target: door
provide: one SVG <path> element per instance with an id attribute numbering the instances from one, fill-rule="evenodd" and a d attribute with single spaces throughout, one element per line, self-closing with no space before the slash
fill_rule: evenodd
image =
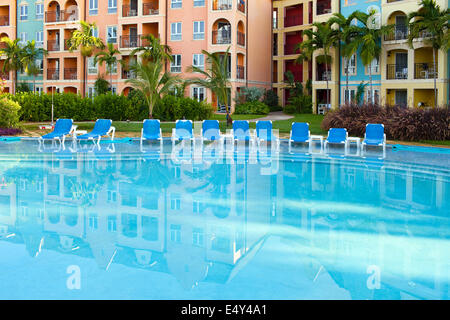
<path id="1" fill-rule="evenodd" d="M 396 69 L 395 67 L 396 75 L 396 79 L 407 79 L 408 75 L 408 54 L 403 52 L 399 52 L 395 54 Z"/>
<path id="2" fill-rule="evenodd" d="M 395 32 L 396 40 L 406 39 L 407 33 L 407 17 L 403 15 L 400 15 L 395 17 Z"/>
<path id="3" fill-rule="evenodd" d="M 137 28 L 135 27 L 130 27 L 129 30 L 129 35 L 130 47 L 137 47 Z"/>
<path id="4" fill-rule="evenodd" d="M 395 93 L 395 104 L 399 106 L 407 106 L 407 90 L 396 90 Z"/>

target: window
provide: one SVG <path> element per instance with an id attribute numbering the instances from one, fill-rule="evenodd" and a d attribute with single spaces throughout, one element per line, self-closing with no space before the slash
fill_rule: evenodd
<path id="1" fill-rule="evenodd" d="M 205 0 L 194 0 L 194 7 L 204 7 L 205 5 Z"/>
<path id="2" fill-rule="evenodd" d="M 98 215 L 94 214 L 90 214 L 89 216 L 88 223 L 90 229 L 94 230 L 98 229 Z"/>
<path id="3" fill-rule="evenodd" d="M 20 8 L 20 19 L 21 21 L 29 19 L 28 18 L 28 5 L 21 5 Z"/>
<path id="4" fill-rule="evenodd" d="M 95 96 L 95 88 L 93 87 L 88 87 L 88 97 L 90 98 L 94 98 Z"/>
<path id="5" fill-rule="evenodd" d="M 174 41 L 178 41 L 182 40 L 182 24 L 181 22 L 171 23 L 171 40 Z"/>
<path id="6" fill-rule="evenodd" d="M 110 43 L 117 43 L 117 26 L 108 26 L 107 29 L 107 42 Z"/>
<path id="7" fill-rule="evenodd" d="M 204 37 L 205 29 L 204 21 L 194 21 L 193 35 L 193 39 L 196 40 L 204 40 L 205 36 Z"/>
<path id="8" fill-rule="evenodd" d="M 376 57 L 366 69 L 366 73 L 369 74 L 371 72 L 373 74 L 381 73 L 380 72 L 379 65 L 379 61 Z M 369 69 L 370 67 L 371 69 L 371 70 Z"/>
<path id="9" fill-rule="evenodd" d="M 116 232 L 117 230 L 117 217 L 112 215 L 109 215 L 107 219 L 107 228 L 108 232 Z"/>
<path id="10" fill-rule="evenodd" d="M 94 63 L 94 57 L 89 57 L 88 60 L 88 74 L 97 74 L 98 70 L 97 69 L 97 64 Z"/>
<path id="11" fill-rule="evenodd" d="M 205 88 L 203 87 L 193 87 L 192 90 L 192 98 L 200 102 L 205 100 Z"/>
<path id="12" fill-rule="evenodd" d="M 112 203 L 117 201 L 117 193 L 118 192 L 109 190 L 107 193 L 107 202 Z"/>
<path id="13" fill-rule="evenodd" d="M 181 200 L 179 196 L 180 195 L 172 195 L 171 198 L 171 209 L 174 210 L 180 210 L 181 208 Z"/>
<path id="14" fill-rule="evenodd" d="M 108 13 L 117 13 L 117 0 L 108 0 Z"/>
<path id="15" fill-rule="evenodd" d="M 43 35 L 43 31 L 37 31 L 36 34 L 36 46 L 39 47 L 43 47 L 44 40 Z"/>
<path id="16" fill-rule="evenodd" d="M 201 247 L 204 246 L 204 230 L 201 228 L 193 228 L 193 232 L 192 237 L 193 235 L 192 242 L 194 246 L 199 246 Z"/>
<path id="17" fill-rule="evenodd" d="M 170 240 L 173 242 L 180 243 L 181 241 L 181 225 L 171 225 L 170 228 Z"/>
<path id="18" fill-rule="evenodd" d="M 171 8 L 173 9 L 182 8 L 182 0 L 172 0 L 171 3 Z"/>
<path id="19" fill-rule="evenodd" d="M 89 0 L 89 14 L 92 15 L 96 15 L 98 12 L 98 0 Z"/>
<path id="20" fill-rule="evenodd" d="M 110 66 L 106 67 L 108 68 L 108 73 L 113 74 L 117 74 L 117 62 L 118 61 L 114 62 L 112 66 L 108 67 Z"/>
<path id="21" fill-rule="evenodd" d="M 44 13 L 44 5 L 43 3 L 39 3 L 37 4 L 36 5 L 36 19 L 43 19 Z"/>
<path id="22" fill-rule="evenodd" d="M 193 66 L 198 68 L 202 70 L 204 70 L 204 55 L 202 54 L 194 54 L 193 57 Z"/>
<path id="23" fill-rule="evenodd" d="M 345 66 L 346 66 L 348 62 L 348 73 L 349 75 L 353 75 L 356 74 L 356 56 L 354 53 L 348 61 L 347 58 L 344 58 L 344 74 L 346 74 Z"/>
<path id="24" fill-rule="evenodd" d="M 356 92 L 354 89 L 350 89 L 348 90 L 344 89 L 344 103 L 350 103 L 354 101 L 355 100 Z"/>
<path id="25" fill-rule="evenodd" d="M 20 35 L 20 41 L 22 44 L 26 44 L 26 43 L 28 40 L 28 36 L 27 32 L 21 32 Z"/>
<path id="26" fill-rule="evenodd" d="M 43 87 L 35 87 L 35 90 L 37 94 L 41 95 L 43 92 Z"/>
<path id="27" fill-rule="evenodd" d="M 36 66 L 39 68 L 40 72 L 41 73 L 42 73 L 44 68 L 43 67 L 43 59 L 36 59 Z"/>
<path id="28" fill-rule="evenodd" d="M 117 87 L 115 86 L 111 86 L 111 93 L 115 95 L 117 94 Z"/>
<path id="29" fill-rule="evenodd" d="M 379 90 L 377 89 L 373 89 L 371 92 L 370 88 L 368 91 L 367 89 L 366 101 L 371 103 L 378 104 L 379 102 Z"/>
<path id="30" fill-rule="evenodd" d="M 181 71 L 181 55 L 173 55 L 173 61 L 171 63 L 171 72 L 174 73 L 180 73 Z"/>
<path id="31" fill-rule="evenodd" d="M 96 26 L 95 28 L 91 28 L 91 32 L 93 37 L 97 37 L 98 39 L 99 34 L 98 29 Z"/>

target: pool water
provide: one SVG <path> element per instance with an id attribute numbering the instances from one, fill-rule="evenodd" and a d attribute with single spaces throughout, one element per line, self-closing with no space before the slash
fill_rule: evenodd
<path id="1" fill-rule="evenodd" d="M 450 277 L 450 154 L 445 152 L 423 152 L 388 148 L 384 159 L 380 150 L 369 150 L 364 157 L 346 155 L 337 147 L 331 149 L 329 154 L 309 154 L 303 146 L 295 146 L 290 150 L 284 140 L 279 151 L 263 146 L 201 145 L 197 143 L 194 148 L 188 143 L 173 147 L 169 139 L 162 145 L 145 143 L 142 148 L 137 140 L 127 143 L 103 143 L 97 148 L 91 143 L 76 146 L 67 141 L 63 148 L 49 143 L 42 148 L 35 139 L 10 143 L 0 143 L 0 299 L 449 299 Z"/>

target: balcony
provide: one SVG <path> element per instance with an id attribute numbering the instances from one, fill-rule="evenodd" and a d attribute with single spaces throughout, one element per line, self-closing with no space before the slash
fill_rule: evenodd
<path id="1" fill-rule="evenodd" d="M 122 8 L 122 17 L 136 17 L 138 13 L 138 12 L 137 8 L 133 7 L 132 7 L 129 5 L 123 5 Z"/>
<path id="2" fill-rule="evenodd" d="M 77 68 L 65 68 L 64 71 L 64 80 L 76 80 L 77 78 Z"/>
<path id="3" fill-rule="evenodd" d="M 291 15 L 293 16 L 286 16 L 284 20 L 284 27 L 289 27 L 302 25 L 303 23 L 303 16 L 295 15 Z"/>
<path id="4" fill-rule="evenodd" d="M 229 30 L 217 30 L 212 32 L 212 43 L 215 44 L 231 44 L 231 31 Z"/>
<path id="5" fill-rule="evenodd" d="M 288 72 L 292 73 L 295 82 L 302 82 L 303 80 L 303 72 L 298 70 L 287 70 L 285 74 L 284 80 L 286 81 L 288 80 L 286 74 Z"/>
<path id="6" fill-rule="evenodd" d="M 232 8 L 232 0 L 217 0 L 213 1 L 213 10 L 231 10 Z"/>
<path id="7" fill-rule="evenodd" d="M 331 0 L 320 0 L 318 1 L 317 2 L 316 15 L 330 14 L 332 10 L 331 9 Z"/>
<path id="8" fill-rule="evenodd" d="M 140 35 L 125 35 L 120 37 L 120 47 L 123 48 L 136 48 L 140 46 Z"/>
<path id="9" fill-rule="evenodd" d="M 393 31 L 390 33 L 385 35 L 384 38 L 385 41 L 406 40 L 408 37 L 408 27 L 405 25 L 394 25 Z"/>
<path id="10" fill-rule="evenodd" d="M 238 79 L 245 79 L 245 67 L 243 66 L 237 66 L 237 70 L 236 77 Z"/>
<path id="11" fill-rule="evenodd" d="M 386 70 L 386 79 L 391 80 L 403 80 L 408 78 L 408 67 L 404 65 L 396 64 L 388 64 Z"/>
<path id="12" fill-rule="evenodd" d="M 76 10 L 66 11 L 63 10 L 59 11 L 49 11 L 45 12 L 45 22 L 48 23 L 62 22 L 69 21 L 77 21 L 78 19 L 78 11 Z"/>
<path id="13" fill-rule="evenodd" d="M 122 70 L 122 79 L 126 80 L 127 79 L 135 79 L 136 77 L 136 75 L 134 71 L 128 70 Z"/>
<path id="14" fill-rule="evenodd" d="M 9 26 L 9 16 L 0 16 L 0 26 Z"/>
<path id="15" fill-rule="evenodd" d="M 158 15 L 159 13 L 159 9 L 157 3 L 143 3 L 143 15 Z"/>
<path id="16" fill-rule="evenodd" d="M 47 80 L 59 80 L 59 69 L 52 68 L 48 68 L 47 71 Z"/>
<path id="17" fill-rule="evenodd" d="M 58 40 L 48 40 L 47 43 L 47 50 L 50 51 L 60 51 L 60 44 Z"/>
<path id="18" fill-rule="evenodd" d="M 245 34 L 241 32 L 237 32 L 237 44 L 241 46 L 245 46 Z"/>
<path id="19" fill-rule="evenodd" d="M 325 71 L 327 70 L 321 70 L 319 69 L 316 74 L 316 81 L 331 81 L 332 77 L 331 70 Z"/>
<path id="20" fill-rule="evenodd" d="M 433 79 L 438 77 L 438 72 L 434 69 L 433 64 L 434 63 L 415 63 L 415 67 L 414 78 L 417 79 Z M 436 68 L 437 70 L 437 66 L 436 64 Z"/>
<path id="21" fill-rule="evenodd" d="M 298 44 L 285 44 L 284 49 L 284 55 L 289 55 L 298 54 L 297 50 Z"/>

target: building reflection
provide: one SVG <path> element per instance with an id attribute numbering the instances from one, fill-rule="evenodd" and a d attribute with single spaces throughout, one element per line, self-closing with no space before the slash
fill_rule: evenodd
<path id="1" fill-rule="evenodd" d="M 168 155 L 154 145 L 134 154 L 116 153 L 114 149 L 103 146 L 84 151 L 68 149 L 39 154 L 38 160 L 22 154 L 18 164 L 1 172 L 5 182 L 0 188 L 0 239 L 7 242 L 22 243 L 31 257 L 37 257 L 43 249 L 92 258 L 104 270 L 117 263 L 154 272 L 168 273 L 175 277 L 184 289 L 190 289 L 202 282 L 227 283 L 249 264 L 269 237 L 280 237 L 293 246 L 312 282 L 325 273 L 331 277 L 335 285 L 348 291 L 352 298 L 371 299 L 382 297 L 401 298 L 405 295 L 422 298 L 448 298 L 447 253 L 440 246 L 429 248 L 430 241 L 413 240 L 413 237 L 429 237 L 432 229 L 437 239 L 448 238 L 448 220 L 444 211 L 449 208 L 450 191 L 448 175 L 444 170 L 434 179 L 421 167 L 414 165 L 393 166 L 379 159 L 329 158 L 298 153 L 280 161 L 279 154 L 270 150 L 259 150 L 207 148 L 200 150 L 179 150 Z M 366 266 L 375 265 L 392 273 L 383 275 L 381 290 L 368 290 Z M 435 271 L 425 280 L 420 278 L 420 267 Z M 391 267 L 392 261 L 402 261 L 403 265 Z M 416 266 L 418 256 L 423 257 Z"/>

